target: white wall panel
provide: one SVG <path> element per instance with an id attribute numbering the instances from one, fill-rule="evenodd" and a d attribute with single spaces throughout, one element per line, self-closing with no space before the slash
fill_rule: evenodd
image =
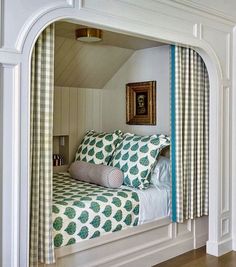
<path id="1" fill-rule="evenodd" d="M 221 195 L 222 193 L 221 202 L 221 211 L 222 213 L 229 212 L 230 206 L 231 205 L 230 201 L 231 197 L 230 186 L 230 175 L 231 177 L 230 168 L 231 163 L 230 154 L 230 129 L 231 125 L 230 118 L 230 90 L 228 87 L 224 87 L 223 90 L 223 100 L 222 98 L 224 110 L 223 115 L 224 113 L 223 120 L 223 126 L 222 145 L 224 157 L 221 159 L 223 160 L 222 177 L 223 177 L 221 185 Z"/>
<path id="2" fill-rule="evenodd" d="M 54 107 L 53 114 L 54 118 L 53 123 L 53 134 L 56 135 L 60 135 L 61 131 L 61 89 L 60 87 L 56 87 L 54 91 Z"/>
<path id="3" fill-rule="evenodd" d="M 169 46 L 161 46 L 161 47 L 145 49 L 137 51 L 131 57 L 119 70 L 106 85 L 103 90 L 102 108 L 103 110 L 103 129 L 106 131 L 111 131 L 118 128 L 126 132 L 133 132 L 139 134 L 154 134 L 159 133 L 170 134 L 170 59 Z M 126 125 L 126 83 L 135 82 L 149 81 L 151 80 L 156 80 L 156 93 L 157 97 L 156 101 L 157 105 L 157 123 L 155 126 L 143 125 Z"/>
<path id="4" fill-rule="evenodd" d="M 54 135 L 69 135 L 69 162 L 71 162 L 74 158 L 76 150 L 84 135 L 87 130 L 93 129 L 97 131 L 101 131 L 101 90 L 97 89 L 78 88 L 60 87 L 55 87 L 54 94 Z"/>

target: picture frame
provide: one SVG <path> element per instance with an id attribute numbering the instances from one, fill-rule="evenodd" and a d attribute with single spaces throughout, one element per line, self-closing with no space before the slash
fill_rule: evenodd
<path id="1" fill-rule="evenodd" d="M 156 81 L 147 81 L 143 82 L 139 82 L 131 83 L 126 84 L 126 124 L 135 125 L 156 125 Z"/>

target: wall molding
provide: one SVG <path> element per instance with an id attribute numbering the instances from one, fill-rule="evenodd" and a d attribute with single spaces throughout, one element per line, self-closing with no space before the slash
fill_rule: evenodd
<path id="1" fill-rule="evenodd" d="M 207 17 L 211 17 L 213 16 L 220 21 L 222 21 L 222 20 L 227 23 L 227 21 L 230 25 L 233 24 L 235 25 L 236 21 L 236 18 L 233 17 L 217 9 L 207 6 L 208 5 L 198 4 L 197 2 L 186 0 L 174 0 L 172 1 L 181 5 L 179 6 L 184 6 L 191 9 L 194 13 L 194 9 L 196 13 L 196 11 L 202 12 L 200 13 L 203 14 Z M 154 0 L 156 1 L 160 1 L 162 2 L 164 0 Z M 168 1 L 168 4 L 170 4 L 170 1 Z"/>
<path id="2" fill-rule="evenodd" d="M 65 3 L 61 3 L 61 4 L 56 3 L 48 4 L 48 5 L 41 8 L 41 10 L 38 10 L 36 14 L 31 15 L 27 20 L 23 26 L 19 34 L 15 44 L 16 50 L 20 52 L 22 51 L 25 40 L 27 37 L 29 31 L 40 19 L 41 18 L 51 12 L 59 9 L 66 8 L 75 8 L 77 0 L 65 0 Z M 45 27 L 47 26 L 46 24 Z"/>
<path id="3" fill-rule="evenodd" d="M 18 261 L 19 253 L 18 246 L 19 248 L 20 222 L 20 202 L 19 204 L 20 194 L 19 188 L 20 182 L 19 172 L 20 168 L 20 138 L 18 134 L 20 127 L 20 102 L 19 77 L 20 65 L 10 64 L 1 64 L 1 71 L 3 79 L 2 84 L 3 89 L 1 93 L 2 101 L 2 106 L 1 110 L 2 112 L 0 121 L 1 125 L 0 128 L 3 129 L 1 135 L 0 146 L 2 150 L 2 160 L 0 163 L 0 168 L 1 184 L 0 188 L 4 188 L 1 194 L 1 212 L 0 216 L 1 220 L 1 254 L 1 260 L 2 266 L 13 266 Z M 6 157 L 3 155 L 9 155 Z M 8 163 L 12 162 L 12 164 Z"/>

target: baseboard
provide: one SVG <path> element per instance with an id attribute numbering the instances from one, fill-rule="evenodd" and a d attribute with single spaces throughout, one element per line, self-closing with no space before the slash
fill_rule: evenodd
<path id="1" fill-rule="evenodd" d="M 227 253 L 231 251 L 233 246 L 232 240 L 231 238 L 220 242 L 215 242 L 207 241 L 207 253 L 214 256 L 218 256 L 217 257 Z"/>
<path id="2" fill-rule="evenodd" d="M 236 239 L 233 239 L 232 244 L 232 250 L 236 251 Z"/>
<path id="3" fill-rule="evenodd" d="M 206 233 L 201 235 L 200 235 L 195 238 L 194 241 L 194 249 L 197 249 L 206 245 L 208 238 L 208 233 Z"/>
<path id="4" fill-rule="evenodd" d="M 149 250 L 148 251 L 144 251 L 127 255 L 122 259 L 121 258 L 117 259 L 114 258 L 111 262 L 104 261 L 102 265 L 98 265 L 106 267 L 110 266 L 123 267 L 150 267 L 180 255 L 189 251 L 193 249 L 193 238 L 189 238 L 189 239 L 182 240 L 172 244 L 169 244 L 165 246 L 158 248 L 152 247 L 154 248 L 149 248 Z"/>

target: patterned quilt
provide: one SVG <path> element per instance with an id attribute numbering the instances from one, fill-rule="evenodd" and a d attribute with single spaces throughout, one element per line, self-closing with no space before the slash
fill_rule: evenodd
<path id="1" fill-rule="evenodd" d="M 123 188 L 115 189 L 107 188 L 93 184 L 91 184 L 71 178 L 68 173 L 55 173 L 53 179 L 53 224 L 54 246 L 59 247 L 69 245 L 83 240 L 95 238 L 107 233 L 115 232 L 128 227 L 135 226 L 138 224 L 139 208 L 139 199 L 137 193 L 129 189 Z"/>

